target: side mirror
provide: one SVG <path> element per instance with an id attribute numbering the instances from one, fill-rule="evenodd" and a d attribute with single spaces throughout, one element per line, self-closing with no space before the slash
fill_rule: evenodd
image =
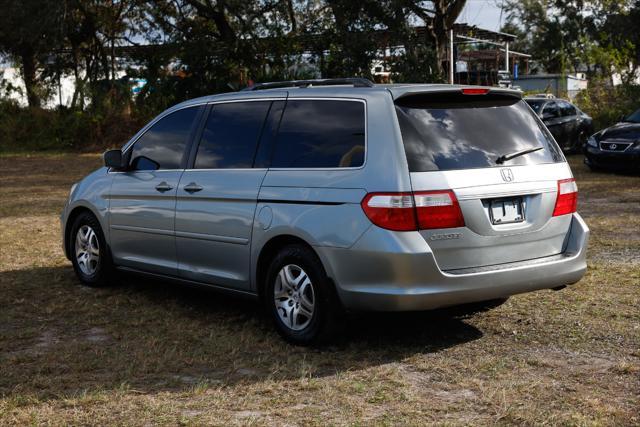
<path id="1" fill-rule="evenodd" d="M 623 114 L 619 116 L 618 121 L 619 122 L 624 122 L 626 118 L 626 116 L 627 115 Z"/>
<path id="2" fill-rule="evenodd" d="M 103 155 L 104 165 L 107 167 L 119 170 L 124 168 L 123 161 L 123 156 L 121 150 L 116 149 L 114 150 L 110 150 L 106 151 Z"/>

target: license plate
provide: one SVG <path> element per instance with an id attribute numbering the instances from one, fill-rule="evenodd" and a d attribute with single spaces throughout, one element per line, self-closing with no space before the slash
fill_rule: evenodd
<path id="1" fill-rule="evenodd" d="M 524 221 L 524 213 L 522 203 L 522 199 L 518 197 L 519 198 L 513 198 L 492 200 L 490 203 L 490 209 L 489 211 L 491 220 L 494 225 L 500 224 L 515 223 Z"/>

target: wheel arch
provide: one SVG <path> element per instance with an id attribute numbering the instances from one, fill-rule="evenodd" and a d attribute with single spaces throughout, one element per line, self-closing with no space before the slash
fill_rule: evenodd
<path id="1" fill-rule="evenodd" d="M 303 245 L 312 251 L 315 255 L 327 274 L 330 280 L 330 284 L 335 290 L 335 285 L 326 266 L 321 257 L 311 244 L 300 237 L 289 234 L 281 234 L 276 236 L 271 237 L 262 247 L 257 258 L 255 280 L 257 294 L 259 299 L 262 300 L 264 295 L 265 277 L 270 263 L 281 249 L 288 245 L 297 244 Z"/>
<path id="2" fill-rule="evenodd" d="M 84 213 L 88 213 L 94 216 L 103 229 L 103 233 L 106 240 L 106 235 L 103 224 L 100 220 L 99 216 L 90 208 L 84 205 L 77 205 L 70 211 L 66 218 L 64 226 L 64 249 L 66 257 L 70 259 L 71 254 L 70 248 L 72 225 L 78 216 Z"/>

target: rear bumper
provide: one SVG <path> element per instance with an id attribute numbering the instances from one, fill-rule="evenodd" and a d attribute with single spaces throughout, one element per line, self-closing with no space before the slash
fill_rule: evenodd
<path id="1" fill-rule="evenodd" d="M 335 280 L 337 292 L 344 306 L 352 310 L 381 311 L 404 311 L 425 310 L 466 303 L 505 297 L 516 294 L 572 284 L 580 280 L 586 271 L 586 250 L 590 230 L 578 214 L 573 214 L 571 228 L 563 254 L 555 256 L 482 268 L 441 271 L 432 252 L 418 232 L 394 233 L 372 226 L 353 247 L 346 249 L 320 247 L 316 248 L 329 274 Z"/>

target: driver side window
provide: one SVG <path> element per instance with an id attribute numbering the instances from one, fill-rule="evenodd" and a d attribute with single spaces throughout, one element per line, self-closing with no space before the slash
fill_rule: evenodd
<path id="1" fill-rule="evenodd" d="M 194 122 L 200 107 L 189 107 L 172 113 L 162 118 L 144 133 L 135 143 L 131 150 L 130 163 L 130 170 L 136 170 L 179 169 L 183 167 L 183 159 L 185 155 L 185 150 Z"/>

